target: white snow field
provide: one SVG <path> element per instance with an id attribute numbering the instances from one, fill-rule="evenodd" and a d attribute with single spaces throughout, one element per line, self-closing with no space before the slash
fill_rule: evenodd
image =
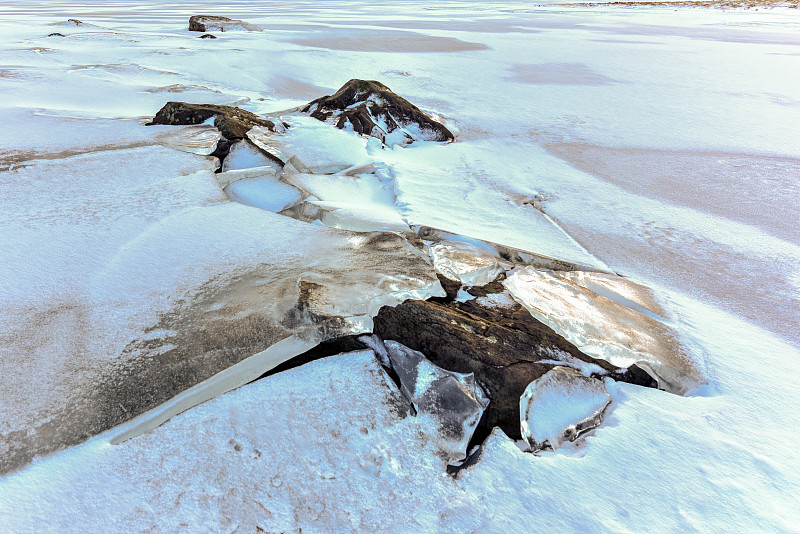
<path id="1" fill-rule="evenodd" d="M 709 532 L 800 532 L 800 474 L 798 374 L 800 335 L 800 9 L 791 2 L 637 5 L 587 3 L 382 0 L 173 2 L 4 0 L 0 9 L 0 458 L 0 532 Z M 658 301 L 642 313 L 667 324 L 706 383 L 683 396 L 605 379 L 611 402 L 601 426 L 575 442 L 533 454 L 495 430 L 476 462 L 453 476 L 446 474 L 433 417 L 409 415 L 371 350 L 332 356 L 238 387 L 278 361 L 332 335 L 368 332 L 378 306 L 441 293 L 430 261 L 398 236 L 358 231 L 416 229 L 422 225 L 465 236 L 459 255 L 488 241 L 621 274 L 653 290 Z M 457 141 L 388 147 L 309 118 L 281 112 L 334 92 L 351 77 L 379 81 L 424 110 L 443 117 Z M 280 182 L 270 160 L 241 146 L 215 176 L 215 128 L 143 125 L 169 100 L 234 105 L 261 115 L 284 116 L 292 127 L 274 143 L 313 169 L 340 171 L 327 181 L 301 167 Z M 125 374 L 152 360 L 167 370 L 128 387 L 162 411 L 117 427 L 129 408 L 116 400 Z M 215 32 L 216 40 L 186 30 L 193 14 L 223 15 L 257 25 L 262 31 Z M 436 268 L 467 280 L 483 280 L 502 267 L 484 254 L 479 263 L 438 255 Z M 635 336 L 585 340 L 584 316 L 557 322 L 586 347 L 622 340 L 628 353 L 650 343 Z M 214 358 L 196 360 L 186 378 L 170 366 L 173 356 L 212 351 Z M 603 278 L 576 274 L 564 284 L 602 293 Z M 293 205 L 319 214 L 309 223 L 277 213 Z M 268 324 L 260 347 L 235 345 Z M 174 400 L 164 408 L 163 387 L 176 377 Z"/>

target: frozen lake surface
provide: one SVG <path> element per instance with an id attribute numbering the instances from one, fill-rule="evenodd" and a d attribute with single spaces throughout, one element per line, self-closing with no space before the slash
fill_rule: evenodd
<path id="1" fill-rule="evenodd" d="M 0 246 L 0 456 L 19 430 L 19 406 L 29 406 L 57 425 L 60 417 L 47 408 L 70 396 L 71 381 L 115 358 L 130 325 L 147 322 L 124 306 L 125 294 L 153 292 L 152 302 L 166 306 L 176 288 L 227 272 L 259 255 L 256 230 L 278 220 L 230 207 L 201 148 L 191 150 L 173 127 L 142 125 L 169 100 L 236 105 L 260 115 L 288 109 L 333 92 L 350 78 L 379 80 L 424 110 L 442 116 L 456 134 L 456 143 L 380 148 L 354 136 L 302 121 L 286 141 L 304 149 L 314 165 L 375 163 L 380 169 L 370 209 L 393 223 L 428 226 L 609 270 L 656 290 L 710 384 L 687 398 L 613 382 L 607 385 L 612 401 L 606 423 L 576 449 L 527 456 L 502 435 L 492 435 L 480 463 L 456 480 L 445 477 L 419 437 L 393 438 L 403 432 L 425 435 L 425 423 L 394 419 L 366 353 L 299 368 L 217 398 L 134 440 L 112 448 L 102 436 L 0 479 L 0 531 L 39 531 L 46 525 L 68 531 L 96 530 L 114 518 L 120 530 L 245 530 L 437 530 L 503 532 L 536 528 L 564 531 L 797 531 L 800 487 L 796 383 L 800 348 L 800 10 L 780 4 L 747 9 L 512 2 L 327 1 L 323 2 L 120 2 L 8 1 L 0 9 L 0 178 Z M 262 31 L 217 32 L 213 41 L 186 30 L 193 14 L 223 15 L 256 24 Z M 257 427 L 284 428 L 301 409 L 308 428 L 339 432 L 343 441 L 282 435 L 289 453 Z M 273 260 L 302 266 L 314 249 L 310 229 L 299 251 L 272 234 Z M 279 459 L 260 467 L 256 456 L 220 461 L 240 432 L 249 433 L 245 445 Z M 285 480 L 307 486 L 295 493 L 275 486 L 272 498 L 247 487 L 268 483 L 284 469 Z M 376 402 L 378 423 L 365 434 L 348 434 L 346 417 L 365 417 Z M 238 183 L 229 193 L 252 197 L 253 182 Z M 283 197 L 260 202 L 279 211 Z M 307 481 L 318 476 L 330 496 Z M 327 381 L 363 372 L 367 378 Z M 288 468 L 281 458 L 312 467 Z M 329 420 L 339 405 L 342 421 Z"/>

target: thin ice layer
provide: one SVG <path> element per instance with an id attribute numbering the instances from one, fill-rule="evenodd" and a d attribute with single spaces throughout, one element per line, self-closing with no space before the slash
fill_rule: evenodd
<path id="1" fill-rule="evenodd" d="M 513 272 L 503 283 L 515 299 L 519 302 L 537 319 L 549 326 L 589 356 L 605 360 L 618 367 L 625 368 L 635 364 L 647 371 L 659 383 L 659 388 L 684 395 L 702 385 L 704 381 L 692 358 L 680 343 L 673 329 L 661 321 L 584 287 L 575 282 L 569 273 L 538 271 L 529 266 Z"/>
<path id="2" fill-rule="evenodd" d="M 549 448 L 558 449 L 565 441 L 574 441 L 582 434 L 600 425 L 604 411 L 612 400 L 601 380 L 585 376 L 572 368 L 558 366 L 552 369 L 529 385 L 520 398 L 520 420 L 522 437 L 527 441 L 533 451 Z"/>

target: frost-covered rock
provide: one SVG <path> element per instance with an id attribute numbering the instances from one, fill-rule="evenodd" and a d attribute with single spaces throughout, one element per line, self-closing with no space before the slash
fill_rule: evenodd
<path id="1" fill-rule="evenodd" d="M 450 463 L 461 461 L 466 457 L 467 446 L 489 402 L 482 389 L 476 382 L 473 374 L 463 374 L 446 370 L 430 362 L 422 353 L 413 350 L 395 341 L 384 341 L 385 353 L 392 368 L 399 378 L 401 390 L 413 405 L 418 417 L 431 417 L 435 420 L 437 431 L 434 439 L 443 457 Z"/>
<path id="2" fill-rule="evenodd" d="M 598 427 L 602 423 L 603 414 L 612 400 L 602 381 L 584 375 L 572 368 L 559 366 L 554 368 L 530 384 L 525 390 L 520 399 L 520 423 L 522 436 L 534 452 L 546 448 L 557 449 L 563 442 L 574 441 L 584 433 Z"/>
<path id="3" fill-rule="evenodd" d="M 648 307 L 658 311 L 648 289 L 620 278 L 594 273 L 579 274 L 536 270 L 531 267 L 525 267 L 512 273 L 503 283 L 509 291 L 531 314 L 568 340 L 584 353 L 622 368 L 635 365 L 648 372 L 658 383 L 660 389 L 684 395 L 702 385 L 704 380 L 692 357 L 680 342 L 675 331 Z"/>
<path id="4" fill-rule="evenodd" d="M 337 128 L 350 129 L 360 134 L 377 138 L 388 145 L 409 144 L 416 140 L 441 141 L 452 141 L 455 137 L 445 126 L 428 115 L 381 83 L 376 81 L 352 79 L 340 88 L 334 95 L 318 98 L 302 108 L 302 112 L 322 121 L 328 121 L 334 124 Z"/>
<path id="5" fill-rule="evenodd" d="M 190 17 L 189 22 L 189 31 L 203 32 L 214 31 L 233 31 L 237 30 L 254 31 L 261 31 L 261 27 L 236 19 L 231 19 L 223 16 L 201 15 L 195 15 Z"/>

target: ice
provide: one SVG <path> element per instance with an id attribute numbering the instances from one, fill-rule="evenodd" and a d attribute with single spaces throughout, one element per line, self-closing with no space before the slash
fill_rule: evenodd
<path id="1" fill-rule="evenodd" d="M 670 326 L 633 308 L 595 292 L 579 284 L 587 275 L 575 276 L 571 273 L 539 271 L 531 267 L 525 267 L 511 273 L 503 283 L 512 296 L 536 318 L 550 327 L 589 356 L 605 360 L 618 367 L 625 368 L 635 364 L 647 371 L 658 383 L 660 389 L 683 394 L 693 391 L 705 383 L 694 359 Z"/>
<path id="2" fill-rule="evenodd" d="M 6 334 L 3 338 L 2 410 L 5 415 L 2 429 L 3 471 L 21 466 L 36 455 L 75 443 L 145 411 L 274 344 L 293 337 L 295 350 L 269 357 L 263 367 L 245 368 L 221 385 L 213 382 L 193 397 L 197 403 L 257 377 L 268 368 L 332 336 L 369 332 L 372 318 L 383 305 L 394 305 L 408 298 L 423 298 L 443 292 L 425 255 L 398 235 L 374 233 L 356 234 L 304 224 L 266 211 L 228 202 L 206 205 L 221 198 L 207 161 L 164 148 L 148 147 L 28 166 L 14 171 L 14 186 L 6 196 L 3 223 L 6 242 L 16 253 L 3 266 L 3 279 L 15 282 L 2 293 Z M 57 169 L 64 173 L 70 163 L 81 171 L 61 174 L 56 191 L 47 178 Z M 193 168 L 206 168 L 205 174 L 182 176 L 177 171 L 190 162 Z M 120 155 L 125 157 L 128 173 L 121 173 Z M 41 269 L 25 269 L 31 263 L 43 265 Z M 34 429 L 30 434 L 20 434 L 21 429 Z M 73 201 L 62 203 L 65 194 Z"/>
<path id="3" fill-rule="evenodd" d="M 482 389 L 476 382 L 473 374 L 463 374 L 445 370 L 429 361 L 423 354 L 394 341 L 385 341 L 384 345 L 392 368 L 399 378 L 401 391 L 414 406 L 417 417 L 430 417 L 435 421 L 436 433 L 433 440 L 448 463 L 460 462 L 466 458 L 468 444 L 489 401 Z"/>
<path id="4" fill-rule="evenodd" d="M 358 231 L 382 230 L 407 232 L 411 230 L 399 213 L 395 205 L 391 187 L 374 174 L 357 174 L 352 176 L 344 173 L 370 170 L 361 166 L 347 168 L 334 175 L 283 172 L 282 180 L 300 189 L 310 197 L 307 203 L 295 216 L 304 220 L 318 220 L 324 225 Z"/>
<path id="5" fill-rule="evenodd" d="M 471 286 L 483 286 L 496 279 L 501 273 L 505 272 L 505 268 L 494 255 L 482 249 L 467 243 L 441 241 L 428 246 L 429 253 L 432 258 L 437 272 L 450 279 L 460 281 L 462 285 Z"/>
<path id="6" fill-rule="evenodd" d="M 588 377 L 568 367 L 555 367 L 527 387 L 520 399 L 520 419 L 522 436 L 528 443 L 533 451 L 549 448 L 558 449 L 563 442 L 574 441 L 584 433 L 597 427 L 601 424 L 604 412 L 611 402 L 611 398 L 601 380 Z"/>
<path id="7" fill-rule="evenodd" d="M 221 137 L 219 130 L 212 126 L 204 125 L 197 125 L 173 129 L 155 136 L 155 140 L 161 144 L 178 150 L 201 155 L 210 155 L 216 148 L 217 144 Z"/>
<path id="8" fill-rule="evenodd" d="M 263 115 L 330 93 L 351 77 L 380 80 L 422 108 L 443 116 L 458 140 L 450 145 L 388 151 L 321 123 L 294 128 L 286 140 L 314 172 L 335 172 L 354 165 L 383 162 L 403 221 L 617 273 L 657 291 L 656 305 L 594 279 L 568 281 L 580 293 L 587 288 L 654 320 L 665 319 L 703 369 L 710 384 L 689 398 L 629 385 L 608 383 L 615 409 L 578 450 L 524 454 L 501 433 L 493 433 L 475 464 L 448 478 L 422 418 L 397 419 L 381 407 L 386 391 L 371 389 L 369 367 L 322 360 L 190 409 L 148 434 L 111 447 L 106 436 L 0 479 L 0 531 L 180 530 L 233 531 L 390 531 L 526 532 L 533 528 L 569 532 L 797 531 L 800 458 L 796 445 L 798 336 L 797 125 L 800 121 L 797 10 L 770 4 L 742 7 L 635 6 L 465 2 L 226 3 L 223 7 L 203 0 L 163 4 L 16 0 L 3 2 L 0 53 L 0 179 L 3 185 L 0 278 L 2 432 L 17 422 L 21 407 L 65 406 L 64 411 L 45 415 L 55 423 L 74 406 L 70 392 L 77 372 L 106 366 L 114 358 L 105 353 L 86 365 L 86 340 L 118 326 L 87 313 L 104 284 L 93 284 L 108 260 L 150 226 L 184 209 L 226 201 L 205 158 L 159 146 L 153 137 L 176 127 L 140 127 L 168 100 L 235 105 Z M 239 260 L 203 240 L 204 226 L 177 240 L 176 251 L 144 253 L 155 264 L 140 284 L 171 290 L 158 269 L 193 246 L 222 262 Z M 264 32 L 227 32 L 210 41 L 186 31 L 186 16 L 210 11 L 265 27 Z M 241 236 L 242 228 L 227 227 L 219 243 Z M 152 329 L 141 340 L 160 340 L 166 330 Z M 52 26 L 69 18 L 84 20 L 85 26 Z M 268 248 L 271 229 L 252 237 Z M 375 419 L 383 433 L 357 423 Z M 123 451 L 138 439 L 144 440 L 135 454 Z M 291 43 L 314 38 L 320 46 Z M 440 52 L 416 52 L 434 45 Z"/>
<path id="9" fill-rule="evenodd" d="M 289 156 L 296 155 L 305 165 L 312 167 L 344 163 L 348 165 L 358 165 L 372 163 L 372 159 L 367 153 L 366 148 L 367 140 L 360 136 L 350 132 L 340 130 L 330 125 L 309 117 L 295 114 L 283 116 L 283 120 L 288 123 L 290 127 L 285 134 L 277 135 L 256 129 L 248 133 L 251 140 L 258 146 L 265 145 Z"/>
<path id="10" fill-rule="evenodd" d="M 229 184 L 225 190 L 231 200 L 245 205 L 259 208 L 276 213 L 301 201 L 304 197 L 298 189 L 272 178 L 266 177 L 262 178 L 242 179 Z"/>
<path id="11" fill-rule="evenodd" d="M 273 159 L 267 156 L 253 145 L 246 141 L 239 141 L 232 145 L 229 153 L 223 162 L 222 169 L 223 172 L 227 171 L 251 168 L 253 167 L 272 166 L 279 172 L 281 166 Z"/>

